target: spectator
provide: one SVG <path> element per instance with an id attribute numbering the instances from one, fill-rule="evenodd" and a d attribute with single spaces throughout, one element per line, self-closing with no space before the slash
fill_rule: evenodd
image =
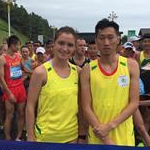
<path id="1" fill-rule="evenodd" d="M 134 59 L 136 54 L 135 53 L 136 51 L 134 46 L 131 42 L 127 42 L 123 45 L 124 51 L 124 56 L 128 58 L 133 58 Z"/>
<path id="2" fill-rule="evenodd" d="M 78 37 L 77 42 L 76 50 L 73 57 L 69 60 L 71 63 L 76 65 L 82 68 L 85 64 L 90 62 L 90 59 L 86 57 L 85 58 L 86 45 L 87 47 L 86 42 L 84 39 L 80 38 L 79 39 Z"/>
<path id="3" fill-rule="evenodd" d="M 18 117 L 17 119 L 18 131 L 16 140 L 19 140 L 21 137 L 24 124 L 24 112 L 26 100 L 26 92 L 24 87 L 23 82 L 21 78 L 22 74 L 21 67 L 21 60 L 20 55 L 21 54 L 17 53 L 20 48 L 20 41 L 18 37 L 14 35 L 10 36 L 7 41 L 8 49 L 5 54 L 1 57 L 0 58 L 0 82 L 3 92 L 3 99 L 5 102 L 5 107 L 6 113 L 4 126 L 5 138 L 7 140 L 11 140 L 11 134 L 10 136 L 11 128 L 11 123 L 13 116 L 13 115 L 15 108 L 15 104 L 17 104 L 17 113 Z"/>
<path id="4" fill-rule="evenodd" d="M 136 36 L 133 36 L 129 37 L 128 42 L 131 42 L 135 48 L 135 50 L 140 51 L 140 40 L 141 38 L 140 37 L 135 35 Z"/>
<path id="5" fill-rule="evenodd" d="M 53 58 L 54 57 L 53 50 L 53 41 L 54 40 L 50 39 L 46 42 L 45 47 L 45 52 L 46 50 L 45 54 L 45 58 L 46 60 L 44 61 L 47 61 Z"/>
<path id="6" fill-rule="evenodd" d="M 98 53 L 97 47 L 94 39 L 92 42 L 91 40 L 88 44 L 88 51 L 89 57 L 92 61 L 93 60 L 97 59 L 98 55 L 97 53 Z"/>
<path id="7" fill-rule="evenodd" d="M 44 63 L 45 61 L 45 54 L 44 56 L 45 52 L 45 49 L 42 47 L 38 47 L 36 50 L 36 60 L 37 66 L 38 66 Z"/>

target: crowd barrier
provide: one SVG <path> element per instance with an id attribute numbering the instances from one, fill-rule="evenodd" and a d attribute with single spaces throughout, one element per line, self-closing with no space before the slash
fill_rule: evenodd
<path id="1" fill-rule="evenodd" d="M 0 150 L 150 150 L 150 147 L 133 147 L 117 146 L 95 145 L 90 145 L 84 144 L 86 145 L 80 144 L 64 144 L 48 143 L 32 142 L 26 142 L 20 141 L 22 142 L 8 141 L 0 141 Z"/>

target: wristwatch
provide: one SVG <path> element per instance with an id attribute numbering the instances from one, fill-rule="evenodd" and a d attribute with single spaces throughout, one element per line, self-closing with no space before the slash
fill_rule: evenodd
<path id="1" fill-rule="evenodd" d="M 78 135 L 78 139 L 80 139 L 85 140 L 87 136 L 85 135 Z"/>

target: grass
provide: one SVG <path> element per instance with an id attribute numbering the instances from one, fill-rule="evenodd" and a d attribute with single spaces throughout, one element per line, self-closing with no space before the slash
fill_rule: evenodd
<path id="1" fill-rule="evenodd" d="M 0 44 L 3 43 L 4 39 L 8 38 L 8 26 L 7 22 L 3 21 L 5 20 L 0 19 Z M 15 35 L 18 36 L 21 41 L 22 45 L 24 45 L 26 41 L 30 40 L 28 39 L 29 38 L 25 36 L 21 33 L 11 27 L 11 35 Z"/>

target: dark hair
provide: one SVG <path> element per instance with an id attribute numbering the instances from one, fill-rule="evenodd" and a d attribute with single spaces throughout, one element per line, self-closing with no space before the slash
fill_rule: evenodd
<path id="1" fill-rule="evenodd" d="M 32 44 L 33 44 L 33 41 L 27 41 L 25 44 L 25 45 Z"/>
<path id="2" fill-rule="evenodd" d="M 77 40 L 84 40 L 87 41 L 85 39 L 79 36 L 77 36 Z"/>
<path id="3" fill-rule="evenodd" d="M 95 40 L 90 40 L 92 41 L 89 41 L 88 45 L 93 44 L 95 44 Z"/>
<path id="4" fill-rule="evenodd" d="M 38 44 L 42 45 L 41 41 L 37 40 L 38 41 L 34 41 L 33 45 L 34 43 L 34 45 L 38 43 Z"/>
<path id="5" fill-rule="evenodd" d="M 109 21 L 109 20 L 105 18 L 101 20 L 96 24 L 95 28 L 95 32 L 96 36 L 97 37 L 99 29 L 103 30 L 104 29 L 108 27 L 110 27 L 114 28 L 117 34 L 119 35 L 119 25 L 113 21 Z"/>
<path id="6" fill-rule="evenodd" d="M 49 39 L 45 44 L 47 46 L 49 44 L 53 44 L 53 39 Z"/>
<path id="7" fill-rule="evenodd" d="M 60 34 L 64 33 L 71 34 L 74 36 L 76 42 L 77 36 L 75 31 L 72 27 L 66 26 L 65 27 L 61 27 L 56 33 L 54 40 L 55 41 L 56 41 Z"/>
<path id="8" fill-rule="evenodd" d="M 8 47 L 9 47 L 13 44 L 18 44 L 16 43 L 20 42 L 20 39 L 15 35 L 10 36 L 7 40 Z"/>
<path id="9" fill-rule="evenodd" d="M 150 39 L 150 33 L 146 33 L 142 36 L 141 40 L 145 40 L 143 39 L 148 38 Z"/>
<path id="10" fill-rule="evenodd" d="M 21 51 L 23 48 L 27 48 L 27 49 L 29 48 L 25 45 L 24 45 L 22 46 L 21 47 Z"/>

